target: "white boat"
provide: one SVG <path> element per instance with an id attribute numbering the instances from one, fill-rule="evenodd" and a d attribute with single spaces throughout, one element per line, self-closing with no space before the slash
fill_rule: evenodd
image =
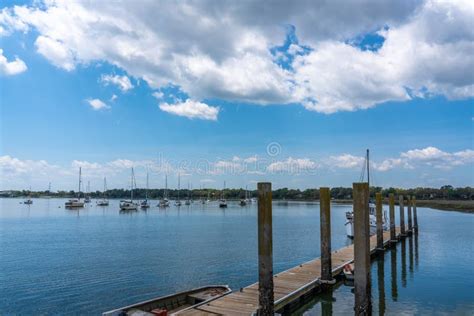
<path id="1" fill-rule="evenodd" d="M 375 235 L 377 230 L 376 210 L 376 206 L 373 202 L 369 201 L 369 225 L 370 235 Z M 354 238 L 354 216 L 353 211 L 348 211 L 350 212 L 346 212 L 346 220 L 345 224 L 346 234 L 349 238 Z M 370 182 L 369 159 L 369 150 L 367 149 L 365 162 L 363 167 L 367 169 L 367 181 L 369 185 L 370 190 Z M 382 210 L 382 226 L 385 231 L 389 229 L 388 219 L 386 210 Z M 363 171 L 362 175 L 366 174 Z"/>
<path id="2" fill-rule="evenodd" d="M 142 209 L 146 209 L 150 208 L 150 206 L 148 202 L 148 194 L 149 180 L 149 176 L 147 171 L 146 185 L 145 200 L 143 200 L 140 204 L 140 208 Z"/>
<path id="3" fill-rule="evenodd" d="M 90 192 L 90 181 L 88 181 L 86 191 L 86 195 L 84 201 L 84 203 L 90 203 L 91 201 L 90 194 L 89 196 Z"/>
<path id="4" fill-rule="evenodd" d="M 167 178 L 167 174 L 165 177 L 165 188 L 163 192 L 163 196 L 161 200 L 159 202 L 158 206 L 161 208 L 169 207 L 170 205 L 170 203 L 168 199 L 168 195 Z"/>
<path id="5" fill-rule="evenodd" d="M 65 203 L 65 208 L 83 208 L 84 206 L 84 202 L 80 200 L 81 190 L 81 185 L 82 181 L 81 174 L 81 166 L 79 169 L 79 178 L 78 193 L 78 197 L 76 198 L 71 199 L 66 202 Z"/>
<path id="6" fill-rule="evenodd" d="M 133 201 L 133 193 L 135 184 L 134 173 L 133 167 L 132 166 L 131 177 L 131 193 L 130 200 L 124 200 L 120 201 L 120 210 L 123 211 L 134 211 L 138 209 L 138 204 Z"/>
<path id="7" fill-rule="evenodd" d="M 227 208 L 227 200 L 225 198 L 225 188 L 226 184 L 224 180 L 224 186 L 221 194 L 221 198 L 219 200 L 219 207 L 222 208 Z"/>
<path id="8" fill-rule="evenodd" d="M 182 204 L 180 200 L 180 176 L 178 173 L 178 185 L 177 196 L 177 200 L 175 202 L 175 206 L 181 206 Z"/>
<path id="9" fill-rule="evenodd" d="M 354 279 L 354 265 L 352 264 L 345 264 L 343 268 L 343 272 L 346 279 L 346 280 L 351 281 L 355 280 Z"/>
<path id="10" fill-rule="evenodd" d="M 104 176 L 104 184 L 103 195 L 102 199 L 97 201 L 97 205 L 100 206 L 108 206 L 109 204 L 109 202 L 107 198 L 106 197 L 106 190 L 107 192 L 106 185 L 106 179 Z"/>

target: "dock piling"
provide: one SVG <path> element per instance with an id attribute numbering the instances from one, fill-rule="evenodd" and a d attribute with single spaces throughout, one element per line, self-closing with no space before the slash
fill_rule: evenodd
<path id="1" fill-rule="evenodd" d="M 274 314 L 274 294 L 273 275 L 272 230 L 272 194 L 271 183 L 264 182 L 262 183 L 258 183 L 258 250 L 259 272 L 259 306 L 258 315 L 269 316 Z"/>
<path id="2" fill-rule="evenodd" d="M 397 242 L 396 237 L 395 212 L 395 208 L 394 195 L 395 194 L 391 193 L 389 195 L 389 208 L 390 228 L 390 243 L 394 244 L 395 243 Z"/>
<path id="3" fill-rule="evenodd" d="M 370 272 L 370 257 L 369 222 L 369 190 L 368 183 L 353 183 L 353 199 L 354 221 L 354 269 L 355 273 L 354 278 L 355 308 L 354 306 L 355 315 L 371 315 L 371 295 Z"/>
<path id="4" fill-rule="evenodd" d="M 377 251 L 384 251 L 383 238 L 383 228 L 382 207 L 382 195 L 379 191 L 376 194 L 376 224 L 377 244 Z"/>
<path id="5" fill-rule="evenodd" d="M 408 235 L 406 235 L 405 227 L 405 223 L 404 206 L 404 202 L 403 195 L 400 195 L 399 198 L 400 219 L 400 237 L 404 238 Z"/>
<path id="6" fill-rule="evenodd" d="M 332 284 L 336 282 L 332 277 L 331 247 L 331 229 L 330 206 L 330 190 L 326 187 L 321 187 L 320 190 L 320 229 L 321 261 L 321 283 L 327 283 Z"/>
<path id="7" fill-rule="evenodd" d="M 414 195 L 412 198 L 413 213 L 414 225 L 414 232 L 417 233 L 418 233 L 418 228 L 417 213 L 416 202 L 416 198 Z"/>
<path id="8" fill-rule="evenodd" d="M 413 231 L 412 211 L 412 202 L 410 198 L 410 196 L 408 196 L 407 199 L 407 206 L 408 224 L 408 234 L 411 235 Z"/>

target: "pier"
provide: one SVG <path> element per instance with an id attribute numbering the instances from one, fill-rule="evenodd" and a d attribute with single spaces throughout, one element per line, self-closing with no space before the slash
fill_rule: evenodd
<path id="1" fill-rule="evenodd" d="M 377 194 L 377 204 L 378 234 L 369 237 L 368 230 L 368 183 L 354 183 L 355 242 L 351 245 L 332 251 L 330 247 L 330 197 L 328 188 L 321 188 L 321 257 L 306 262 L 272 276 L 272 267 L 267 265 L 272 264 L 271 211 L 271 185 L 267 183 L 259 183 L 259 211 L 258 222 L 259 244 L 259 282 L 255 283 L 205 304 L 180 312 L 179 315 L 271 315 L 275 312 L 284 314 L 299 304 L 301 300 L 318 292 L 330 289 L 335 280 L 342 272 L 345 265 L 354 263 L 357 271 L 361 271 L 360 275 L 355 272 L 355 305 L 354 310 L 356 315 L 370 315 L 370 258 L 388 249 L 390 245 L 401 240 L 405 237 L 404 207 L 400 207 L 401 223 L 402 227 L 396 226 L 391 222 L 389 231 L 380 230 L 382 212 L 381 211 L 382 197 Z M 390 205 L 391 221 L 394 217 L 394 198 L 392 194 L 389 198 Z M 416 211 L 414 212 L 414 220 L 417 225 Z M 412 233 L 410 228 L 407 232 Z"/>

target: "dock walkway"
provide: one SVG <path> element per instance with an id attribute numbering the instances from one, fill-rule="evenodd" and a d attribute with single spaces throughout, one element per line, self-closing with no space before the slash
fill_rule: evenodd
<path id="1" fill-rule="evenodd" d="M 273 276 L 274 288 L 275 310 L 276 311 L 298 299 L 310 291 L 318 287 L 321 274 L 321 261 L 319 257 L 310 261 L 277 274 Z M 258 305 L 258 282 L 249 286 L 208 303 L 180 313 L 180 315 L 249 315 L 257 311 Z M 345 264 L 354 262 L 354 250 L 353 245 L 350 245 L 332 252 L 332 272 L 333 276 L 338 275 L 342 270 Z M 370 247 L 371 253 L 375 253 L 376 243 L 376 234 L 370 238 Z M 389 244 L 390 235 L 390 231 L 384 232 L 384 245 Z M 397 227 L 396 231 L 397 237 L 401 230 Z"/>

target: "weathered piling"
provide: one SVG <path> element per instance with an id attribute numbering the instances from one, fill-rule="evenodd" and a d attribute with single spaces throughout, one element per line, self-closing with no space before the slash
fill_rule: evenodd
<path id="1" fill-rule="evenodd" d="M 411 204 L 410 195 L 409 197 L 408 195 L 407 200 L 407 206 L 408 224 L 408 234 L 410 234 L 411 235 L 413 231 L 412 211 Z"/>
<path id="2" fill-rule="evenodd" d="M 400 221 L 400 237 L 406 237 L 405 224 L 404 206 L 404 202 L 403 197 L 401 194 L 399 197 Z"/>
<path id="3" fill-rule="evenodd" d="M 321 272 L 321 282 L 333 284 L 335 281 L 332 277 L 331 245 L 331 229 L 330 206 L 330 190 L 326 187 L 322 187 L 320 190 L 320 228 Z"/>
<path id="4" fill-rule="evenodd" d="M 417 213 L 416 202 L 416 198 L 414 195 L 412 198 L 413 213 L 414 221 L 414 232 L 417 233 L 418 233 L 418 228 Z"/>
<path id="5" fill-rule="evenodd" d="M 354 278 L 355 308 L 354 306 L 355 315 L 371 315 L 371 295 L 370 272 L 370 252 L 369 229 L 369 190 L 368 183 L 353 183 L 353 200 L 354 222 L 354 269 L 355 273 Z"/>
<path id="6" fill-rule="evenodd" d="M 395 215 L 395 206 L 394 195 L 395 194 L 391 193 L 389 195 L 389 209 L 390 229 L 390 243 L 392 243 L 392 244 L 397 242 L 396 235 Z"/>
<path id="7" fill-rule="evenodd" d="M 273 270 L 272 235 L 272 194 L 271 183 L 263 182 L 265 183 L 258 183 L 258 251 L 259 273 L 259 306 L 258 315 L 262 315 L 269 316 L 274 314 Z"/>
<path id="8" fill-rule="evenodd" d="M 378 301 L 379 315 L 385 315 L 385 282 L 384 277 L 385 279 L 385 274 L 384 263 L 385 257 L 384 253 L 381 253 L 379 258 L 377 260 L 377 278 L 378 284 L 377 282 L 378 292 Z"/>
<path id="9" fill-rule="evenodd" d="M 380 192 L 376 193 L 376 224 L 377 244 L 377 248 L 376 246 L 377 251 L 384 251 L 383 238 L 383 227 L 382 206 L 382 195 Z"/>

